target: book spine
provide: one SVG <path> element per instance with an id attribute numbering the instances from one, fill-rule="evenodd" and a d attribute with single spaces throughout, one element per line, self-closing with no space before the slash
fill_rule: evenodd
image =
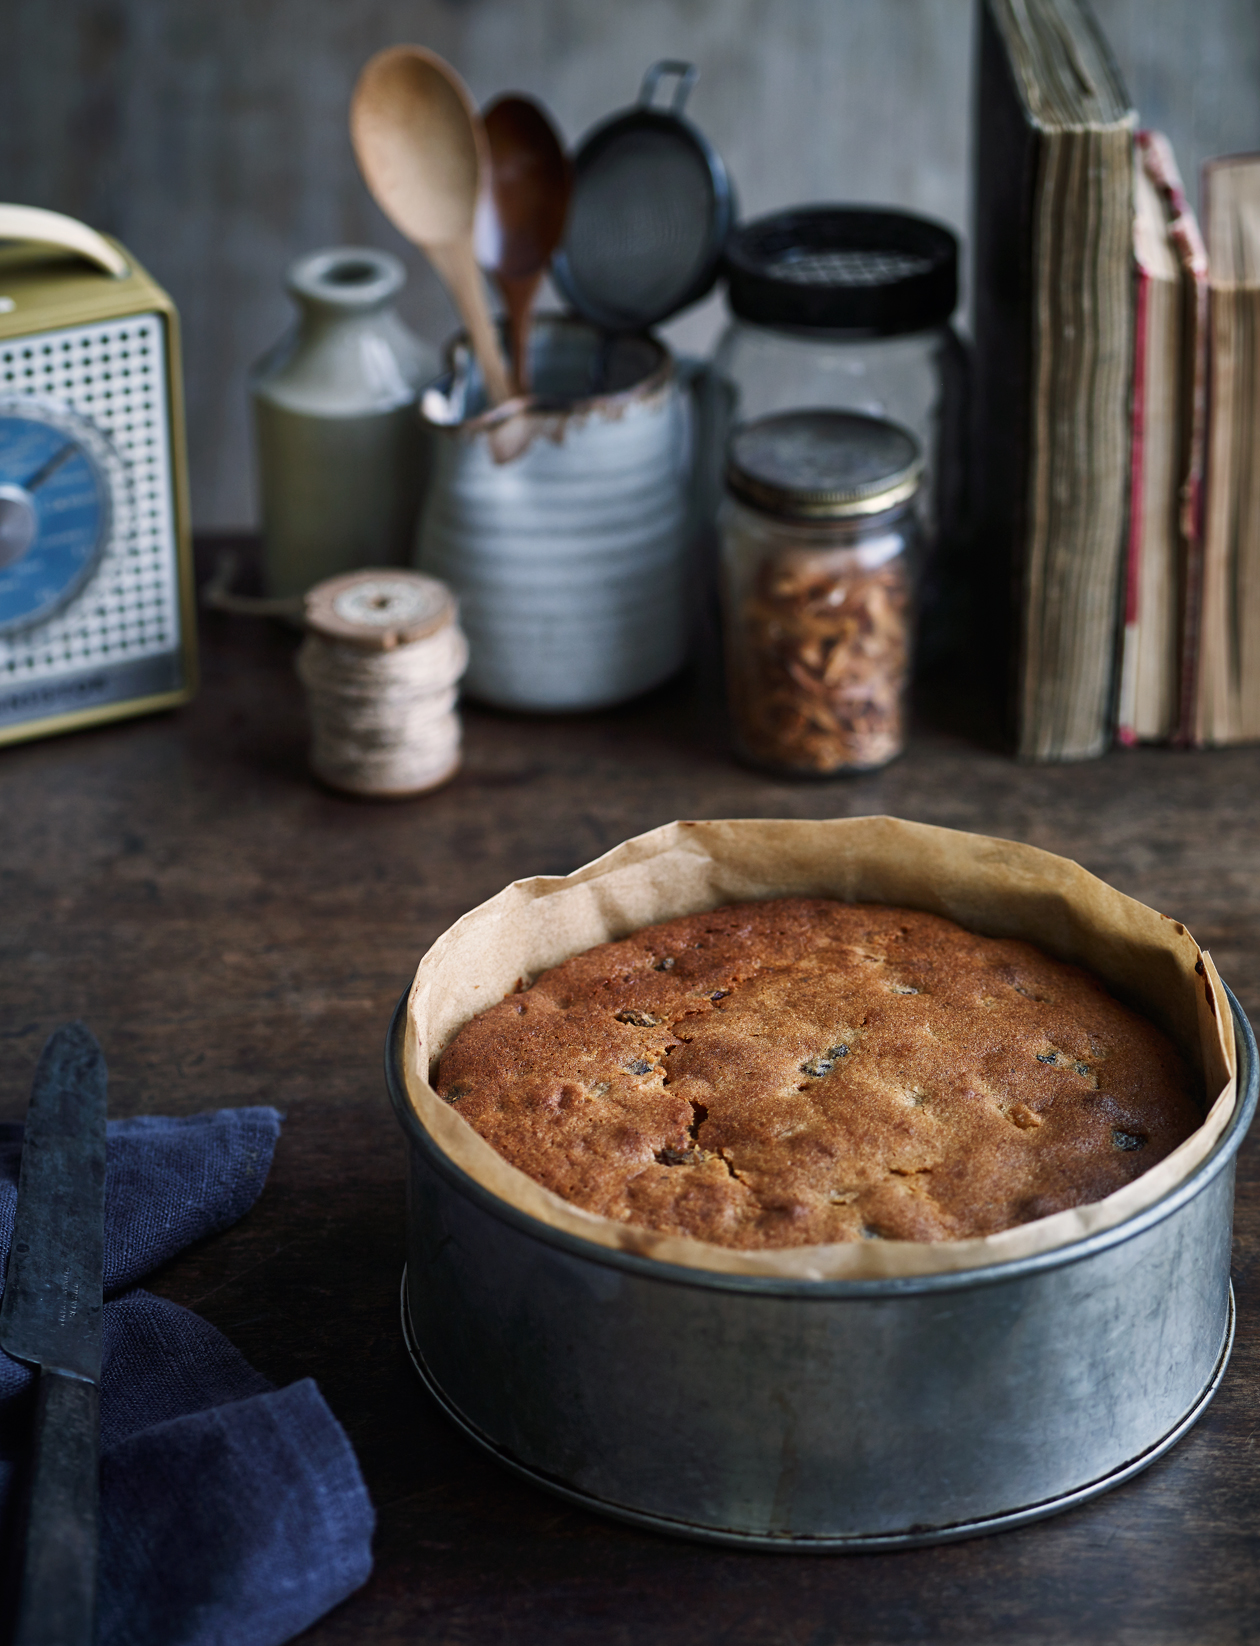
<path id="1" fill-rule="evenodd" d="M 1181 489 L 1180 527 L 1184 561 L 1181 625 L 1178 721 L 1175 742 L 1184 747 L 1197 746 L 1201 741 L 1197 734 L 1201 666 L 1204 565 L 1205 476 L 1207 440 L 1209 303 L 1209 284 L 1205 257 L 1198 267 L 1189 268 L 1187 368 L 1191 387 L 1187 468 Z"/>
<path id="2" fill-rule="evenodd" d="M 1129 401 L 1132 379 L 1133 136 L 1130 124 L 1050 133 L 1037 186 L 1034 249 L 1033 383 L 1028 516 L 1018 754 L 1041 762 L 1095 758 L 1113 742 L 1114 679 L 1122 595 L 1130 447 Z"/>
<path id="3" fill-rule="evenodd" d="M 992 669 L 992 685 L 1002 696 L 1009 739 L 1015 741 L 1019 662 L 1018 630 L 1025 597 L 1028 463 L 1032 390 L 1032 210 L 1041 149 L 1040 134 L 1027 121 L 993 10 L 994 0 L 982 0 L 979 10 L 978 57 L 975 80 L 976 168 L 973 237 L 976 338 L 973 412 L 977 561 L 975 601 L 978 623 L 976 651 Z"/>
<path id="4" fill-rule="evenodd" d="M 1098 757 L 1113 741 L 1115 680 L 1124 578 L 1130 454 L 1129 398 L 1132 380 L 1133 130 L 1136 124 L 1096 26 L 1080 0 L 982 0 L 980 22 L 974 249 L 981 519 L 980 545 L 991 557 L 990 587 L 1015 590 L 1014 621 L 994 630 L 1011 640 L 1014 732 L 1017 756 L 1036 762 Z M 1084 112 L 1083 86 L 1107 109 L 1105 119 Z"/>
<path id="5" fill-rule="evenodd" d="M 1185 284 L 1184 420 L 1185 430 L 1179 518 L 1182 558 L 1177 708 L 1172 741 L 1182 747 L 1200 746 L 1204 740 L 1198 727 L 1204 582 L 1204 523 L 1208 404 L 1209 271 L 1206 247 L 1195 215 L 1189 204 L 1170 143 L 1160 132 L 1144 131 L 1137 134 L 1143 165 L 1168 205 L 1170 241 L 1182 267 Z"/>

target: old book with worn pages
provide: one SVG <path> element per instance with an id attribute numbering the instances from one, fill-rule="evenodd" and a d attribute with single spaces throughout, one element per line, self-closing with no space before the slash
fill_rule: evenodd
<path id="1" fill-rule="evenodd" d="M 1105 41 L 1082 0 L 985 0 L 981 8 L 975 240 L 978 448 L 982 542 L 994 603 L 995 645 L 1008 643 L 1017 753 L 1027 759 L 1051 761 L 1095 757 L 1109 745 L 1129 473 L 1129 402 L 1133 308 L 1132 253 L 1134 113 Z"/>
<path id="2" fill-rule="evenodd" d="M 1120 742 L 1186 740 L 1187 688 L 1193 680 L 1201 589 L 1201 488 L 1204 450 L 1207 254 L 1167 139 L 1155 132 L 1138 133 L 1133 253 L 1136 303 L 1132 395 L 1132 435 L 1125 610 L 1117 730 Z"/>
<path id="3" fill-rule="evenodd" d="M 1205 502 L 1202 606 L 1192 740 L 1205 745 L 1260 739 L 1260 155 L 1211 160 L 1204 169 L 1205 227 L 1210 268 L 1208 459 Z"/>

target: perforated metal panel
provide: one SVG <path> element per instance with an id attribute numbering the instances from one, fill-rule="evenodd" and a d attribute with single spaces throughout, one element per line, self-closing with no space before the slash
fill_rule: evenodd
<path id="1" fill-rule="evenodd" d="M 119 460 L 107 466 L 114 497 L 112 533 L 94 575 L 66 608 L 36 629 L 0 639 L 0 723 L 174 688 L 180 684 L 178 547 L 173 506 L 165 328 L 157 313 L 139 315 L 0 341 L 0 397 L 34 397 L 45 407 L 60 406 L 93 423 L 107 438 Z M 65 692 L 47 689 L 56 680 L 67 680 Z"/>

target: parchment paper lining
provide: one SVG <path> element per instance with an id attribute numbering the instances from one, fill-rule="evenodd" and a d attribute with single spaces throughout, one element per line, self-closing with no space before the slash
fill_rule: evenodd
<path id="1" fill-rule="evenodd" d="M 1163 1197 L 1207 1156 L 1229 1121 L 1236 1099 L 1236 1062 L 1232 1017 L 1215 967 L 1183 926 L 1120 893 L 1068 860 L 1026 845 L 883 817 L 823 821 L 743 820 L 673 823 L 636 837 L 571 875 L 521 880 L 458 920 L 423 957 L 409 995 L 404 1079 L 420 1123 L 450 1158 L 492 1193 L 539 1220 L 595 1243 L 689 1267 L 746 1275 L 830 1279 L 879 1278 L 960 1270 L 1039 1253 L 1116 1225 Z M 932 1243 L 877 1241 L 745 1252 L 621 1223 L 569 1204 L 508 1164 L 428 1083 L 441 1051 L 464 1022 L 540 972 L 585 949 L 660 921 L 734 902 L 783 896 L 819 896 L 903 906 L 942 915 L 984 936 L 1025 938 L 1058 958 L 1090 969 L 1120 998 L 1164 1028 L 1202 1079 L 1206 1116 L 1200 1128 L 1154 1168 L 1108 1198 L 980 1239 Z"/>

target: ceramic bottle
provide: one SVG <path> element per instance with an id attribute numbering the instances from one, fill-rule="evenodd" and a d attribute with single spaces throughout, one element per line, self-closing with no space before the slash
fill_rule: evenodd
<path id="1" fill-rule="evenodd" d="M 256 364 L 251 379 L 267 592 L 273 596 L 297 596 L 325 578 L 361 567 L 403 563 L 407 559 L 429 467 L 429 439 L 416 412 L 419 390 L 439 370 L 436 354 L 401 322 L 392 305 L 406 278 L 401 262 L 389 253 L 367 248 L 333 248 L 298 259 L 288 271 L 287 288 L 300 310 L 297 324 Z"/>

